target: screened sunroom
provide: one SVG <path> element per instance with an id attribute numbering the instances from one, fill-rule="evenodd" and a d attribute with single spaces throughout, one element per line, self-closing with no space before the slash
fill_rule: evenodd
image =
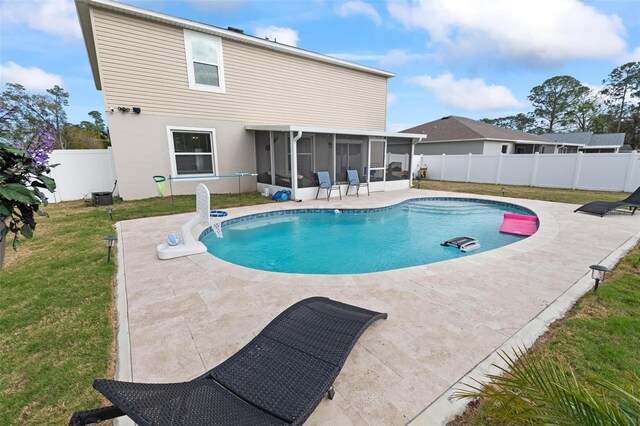
<path id="1" fill-rule="evenodd" d="M 258 190 L 262 192 L 267 186 L 272 192 L 282 189 L 289 189 L 295 199 L 309 199 L 315 197 L 318 189 L 317 171 L 329 171 L 332 181 L 340 183 L 343 195 L 347 188 L 347 170 L 357 170 L 361 182 L 368 182 L 371 191 L 380 191 L 409 188 L 411 184 L 413 145 L 427 136 L 419 134 L 316 128 L 299 126 L 257 125 L 244 127 L 248 130 L 254 131 L 255 137 L 256 163 Z"/>

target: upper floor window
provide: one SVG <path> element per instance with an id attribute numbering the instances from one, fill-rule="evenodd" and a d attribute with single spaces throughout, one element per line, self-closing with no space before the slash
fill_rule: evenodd
<path id="1" fill-rule="evenodd" d="M 225 92 L 224 76 L 221 39 L 218 37 L 188 30 L 184 30 L 185 45 L 189 84 L 190 89 L 223 93 Z"/>

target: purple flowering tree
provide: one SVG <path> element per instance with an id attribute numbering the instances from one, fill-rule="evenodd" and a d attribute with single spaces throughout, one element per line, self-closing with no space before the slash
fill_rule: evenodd
<path id="1" fill-rule="evenodd" d="M 47 206 L 47 198 L 41 189 L 46 189 L 51 192 L 55 191 L 56 187 L 55 181 L 45 174 L 50 173 L 49 160 L 49 155 L 55 141 L 55 137 L 49 126 L 35 136 L 25 150 L 8 143 L 0 142 L 0 251 L 4 252 L 4 246 L 9 233 L 13 234 L 13 247 L 15 251 L 20 235 L 28 239 L 33 237 L 33 232 L 36 228 L 36 215 L 47 216 L 40 209 L 41 204 Z M 0 256 L 0 268 L 2 268 L 2 261 L 5 256 Z"/>

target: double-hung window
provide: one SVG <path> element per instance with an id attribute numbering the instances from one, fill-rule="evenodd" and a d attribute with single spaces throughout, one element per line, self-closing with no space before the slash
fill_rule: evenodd
<path id="1" fill-rule="evenodd" d="M 217 162 L 215 133 L 214 129 L 170 127 L 169 127 L 167 129 L 171 159 L 172 176 L 177 176 L 186 175 L 190 176 L 199 175 L 216 175 L 217 167 Z"/>
<path id="2" fill-rule="evenodd" d="M 189 83 L 190 89 L 223 93 L 225 92 L 222 47 L 221 39 L 218 37 L 185 29 L 184 34 L 187 66 Z"/>

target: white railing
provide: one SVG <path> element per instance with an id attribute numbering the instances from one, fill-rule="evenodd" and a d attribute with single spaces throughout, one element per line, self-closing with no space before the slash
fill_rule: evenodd
<path id="1" fill-rule="evenodd" d="M 634 151 L 630 153 L 544 154 L 455 155 L 415 155 L 413 163 L 417 166 L 413 176 L 417 176 L 418 167 L 428 167 L 428 179 L 438 180 L 485 183 L 594 190 L 631 192 L 640 186 L 640 155 Z"/>
<path id="2" fill-rule="evenodd" d="M 54 150 L 51 154 L 49 163 L 58 165 L 52 168 L 50 176 L 56 181 L 56 191 L 52 194 L 45 192 L 50 202 L 79 200 L 92 192 L 110 192 L 113 188 L 116 177 L 111 147 L 107 149 L 60 150 Z"/>

